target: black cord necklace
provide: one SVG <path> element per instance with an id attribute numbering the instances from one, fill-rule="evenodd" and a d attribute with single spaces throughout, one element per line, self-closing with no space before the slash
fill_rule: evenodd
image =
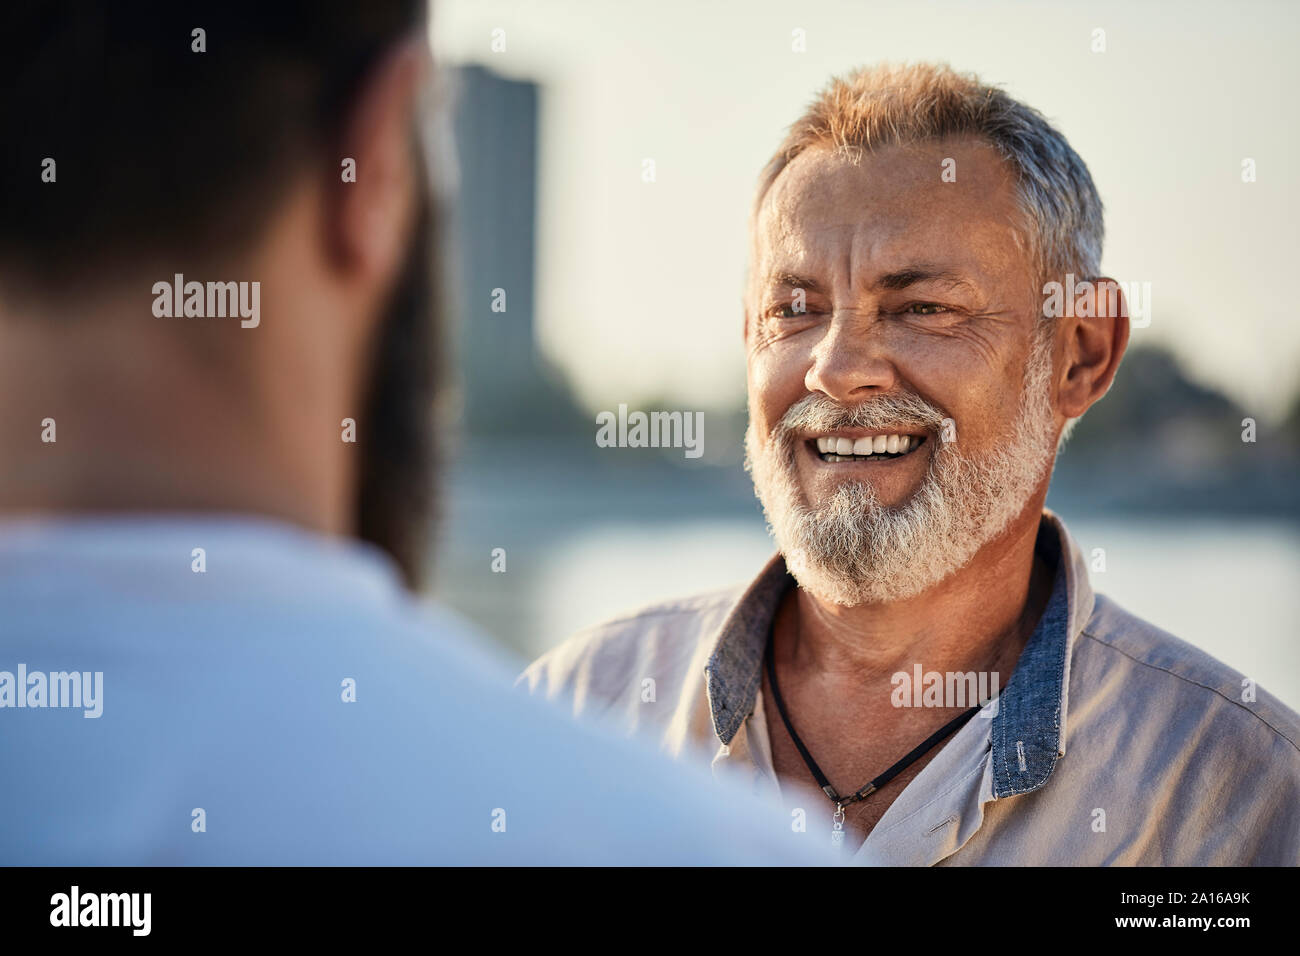
<path id="1" fill-rule="evenodd" d="M 841 847 L 844 837 L 845 807 L 862 800 L 885 785 L 980 711 L 981 707 L 973 707 L 947 723 L 887 770 L 848 796 L 840 796 L 817 764 L 796 732 L 788 715 L 777 681 L 774 658 L 774 643 L 775 621 L 773 621 L 765 654 L 765 662 L 775 704 L 789 734 L 807 767 L 823 791 L 835 806 L 832 831 L 832 847 Z"/>

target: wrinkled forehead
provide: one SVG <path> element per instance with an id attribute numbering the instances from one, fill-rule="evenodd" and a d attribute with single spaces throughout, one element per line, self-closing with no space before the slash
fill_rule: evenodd
<path id="1" fill-rule="evenodd" d="M 1021 208 L 1013 170 L 991 145 L 974 138 L 952 138 L 862 152 L 816 147 L 799 154 L 777 178 L 759 204 L 751 226 L 750 277 L 758 283 L 771 273 L 819 274 L 826 282 L 866 280 L 874 273 L 886 273 L 905 263 L 923 259 L 993 281 L 1032 273 L 1026 219 Z"/>

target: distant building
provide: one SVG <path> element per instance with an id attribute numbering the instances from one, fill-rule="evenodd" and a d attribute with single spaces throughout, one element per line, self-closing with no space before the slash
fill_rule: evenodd
<path id="1" fill-rule="evenodd" d="M 548 370 L 538 351 L 535 330 L 535 271 L 538 146 L 538 86 L 531 82 L 506 79 L 479 65 L 449 69 L 459 184 L 450 237 L 454 242 L 452 276 L 459 280 L 451 295 L 459 319 L 452 331 L 458 336 L 457 367 L 464 405 L 464 424 L 472 431 L 552 430 L 574 421 L 577 412 L 553 370 Z M 494 311 L 493 304 L 504 296 L 505 311 Z"/>

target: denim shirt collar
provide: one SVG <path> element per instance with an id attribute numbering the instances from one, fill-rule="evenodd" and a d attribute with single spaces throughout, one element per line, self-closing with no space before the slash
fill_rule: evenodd
<path id="1" fill-rule="evenodd" d="M 1068 698 L 1070 649 L 1092 613 L 1094 599 L 1082 555 L 1057 515 L 1046 509 L 1038 531 L 1037 550 L 1056 568 L 1051 594 L 1041 618 L 1022 652 L 1010 681 L 1000 694 L 991 730 L 994 796 L 998 798 L 1033 791 L 1047 782 L 1058 757 L 1065 754 L 1065 726 Z M 753 709 L 762 678 L 762 664 L 768 630 L 785 591 L 795 584 L 780 555 L 775 556 L 751 584 L 720 626 L 707 667 L 707 692 L 715 733 L 723 745 L 729 745 Z"/>

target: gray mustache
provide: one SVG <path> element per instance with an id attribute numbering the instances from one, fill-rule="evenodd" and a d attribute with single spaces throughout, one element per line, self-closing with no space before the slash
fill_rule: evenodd
<path id="1" fill-rule="evenodd" d="M 782 435 L 799 430 L 832 430 L 838 428 L 885 428 L 893 426 L 914 426 L 938 431 L 947 417 L 941 410 L 917 396 L 911 395 L 885 396 L 853 406 L 844 406 L 821 395 L 810 395 L 791 406 L 782 418 L 777 430 Z"/>

